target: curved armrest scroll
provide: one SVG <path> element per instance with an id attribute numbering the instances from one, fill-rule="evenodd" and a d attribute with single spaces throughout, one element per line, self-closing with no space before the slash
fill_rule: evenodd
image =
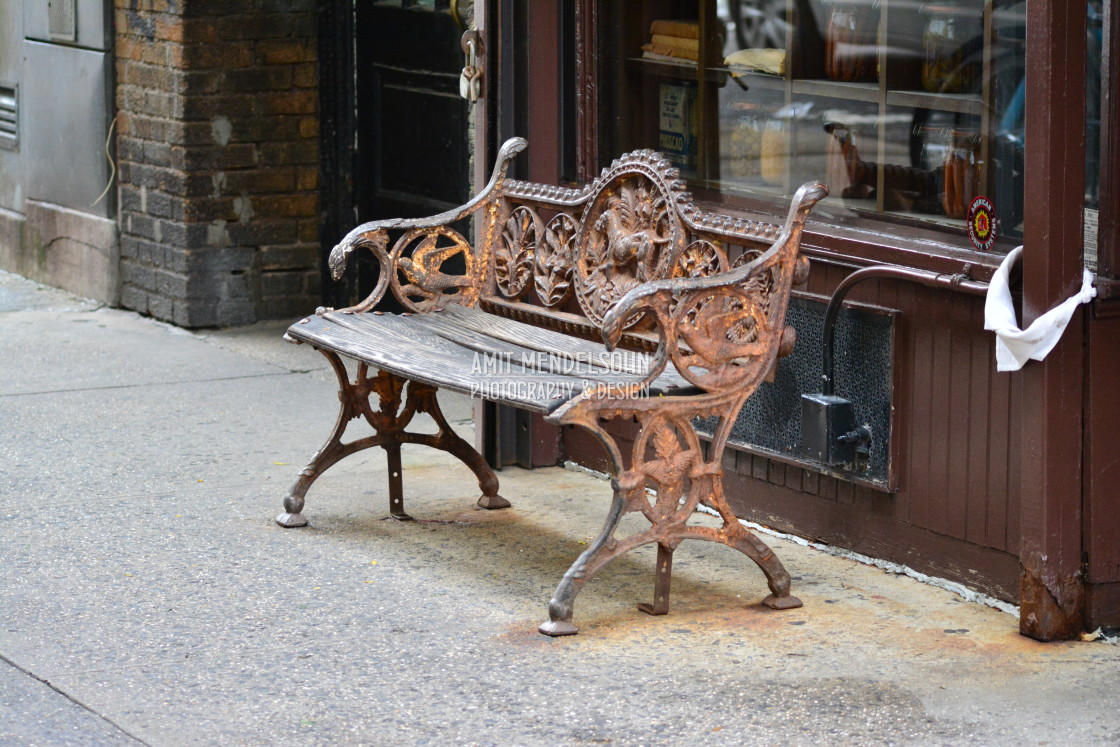
<path id="1" fill-rule="evenodd" d="M 707 390 L 721 389 L 749 379 L 748 370 L 734 363 L 742 356 L 773 358 L 786 336 L 781 319 L 768 317 L 784 316 L 785 301 L 792 284 L 806 280 L 809 262 L 798 255 L 801 235 L 806 218 L 813 206 L 829 192 L 823 184 L 811 183 L 802 186 L 794 196 L 783 230 L 769 249 L 752 261 L 732 270 L 710 276 L 670 278 L 644 283 L 632 289 L 607 311 L 602 327 L 603 339 L 608 349 L 614 349 L 630 319 L 650 311 L 656 320 L 660 341 L 655 361 L 661 365 L 670 357 L 683 377 Z M 784 299 L 766 314 L 749 287 L 750 281 L 772 269 L 776 272 L 777 285 L 772 292 Z M 682 351 L 678 337 L 689 347 Z"/>
<path id="2" fill-rule="evenodd" d="M 371 221 L 354 228 L 331 250 L 328 262 L 332 276 L 336 281 L 340 279 L 347 265 L 350 254 L 359 247 L 368 248 L 376 254 L 382 266 L 382 273 L 377 287 L 369 297 L 353 310 L 367 310 L 375 305 L 387 287 L 390 264 L 386 250 L 389 230 L 398 229 L 408 230 L 440 227 L 453 223 L 474 213 L 488 202 L 504 181 L 510 160 L 527 148 L 526 139 L 515 137 L 506 141 L 500 149 L 491 178 L 483 190 L 468 202 L 461 206 L 430 217 L 405 219 L 399 218 Z"/>
<path id="3" fill-rule="evenodd" d="M 740 286 L 780 261 L 787 250 L 798 253 L 801 233 L 807 216 L 815 204 L 828 195 L 828 189 L 823 183 L 807 183 L 798 189 L 793 198 L 786 222 L 781 233 L 768 250 L 752 261 L 732 270 L 704 277 L 685 277 L 651 281 L 633 288 L 610 309 L 605 317 L 602 329 L 604 341 L 608 348 L 613 348 L 620 338 L 626 322 L 637 313 L 653 310 L 660 326 L 669 319 L 668 310 L 673 296 L 685 296 L 694 292 L 732 286 Z M 795 268 L 794 282 L 805 280 L 805 268 Z"/>

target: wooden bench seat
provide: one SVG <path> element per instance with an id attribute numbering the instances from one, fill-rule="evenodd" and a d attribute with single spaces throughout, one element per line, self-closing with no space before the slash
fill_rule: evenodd
<path id="1" fill-rule="evenodd" d="M 607 351 L 606 346 L 490 314 L 477 308 L 449 306 L 440 313 L 408 315 L 330 312 L 294 326 L 288 336 L 318 348 L 334 350 L 369 366 L 413 381 L 541 413 L 548 414 L 589 387 L 620 389 L 641 385 L 653 367 L 652 356 L 637 351 Z M 644 388 L 648 396 L 695 394 L 699 390 L 673 371 L 662 371 Z"/>
<path id="2" fill-rule="evenodd" d="M 287 339 L 314 347 L 329 360 L 338 378 L 340 410 L 332 433 L 291 487 L 277 522 L 285 527 L 304 526 L 305 494 L 320 474 L 346 456 L 375 446 L 385 450 L 388 462 L 390 515 L 405 520 L 400 448 L 405 443 L 423 444 L 455 454 L 478 478 L 483 509 L 508 508 L 492 468 L 445 422 L 435 393 L 440 388 L 544 414 L 550 423 L 579 426 L 596 438 L 608 457 L 614 494 L 604 528 L 562 578 L 549 604 L 549 619 L 538 628 L 547 635 L 574 635 L 573 601 L 585 582 L 610 560 L 643 544 L 658 544 L 654 602 L 639 607 L 650 614 L 667 613 L 673 551 L 684 538 L 720 542 L 746 553 L 764 573 L 771 593 L 762 603 L 777 610 L 801 605 L 790 592 L 790 576 L 768 547 L 736 519 L 722 493 L 722 454 L 741 405 L 774 370 L 778 357 L 793 350 L 794 334 L 784 323 L 790 288 L 807 279 L 808 263 L 798 252 L 805 216 L 827 192 L 821 184 L 804 185 L 793 198 L 784 227 L 733 218 L 697 209 L 673 166 L 652 150 L 623 155 L 583 190 L 506 180 L 507 164 L 526 144 L 519 137 L 504 144 L 487 188 L 463 207 L 430 218 L 376 221 L 357 227 L 331 252 L 330 267 L 337 280 L 354 250 L 370 250 L 381 266 L 377 286 L 364 302 L 343 310 L 323 309 L 289 327 Z M 641 429 L 626 454 L 603 423 L 614 420 L 636 421 Z M 628 537 L 615 537 L 621 516 L 640 511 L 651 526 Z M 718 528 L 687 523 L 699 505 L 716 511 L 724 523 Z M 416 413 L 429 413 L 439 429 L 434 434 L 408 430 Z M 704 445 L 692 424 L 697 417 L 715 419 L 714 436 Z M 407 311 L 396 315 L 375 310 L 389 290 Z M 478 239 L 472 244 L 453 227 L 473 215 Z M 374 433 L 342 440 L 354 421 L 365 421 Z M 357 363 L 352 376 L 342 359 Z"/>

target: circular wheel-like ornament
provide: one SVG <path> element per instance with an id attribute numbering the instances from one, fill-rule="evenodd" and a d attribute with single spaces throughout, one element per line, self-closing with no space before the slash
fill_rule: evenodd
<path id="1" fill-rule="evenodd" d="M 729 265 L 726 255 L 722 249 L 712 242 L 701 239 L 690 243 L 678 257 L 673 269 L 673 277 L 707 277 L 727 270 Z"/>
<path id="2" fill-rule="evenodd" d="M 669 277 L 676 257 L 683 244 L 683 232 L 665 186 L 648 166 L 631 163 L 626 171 L 604 181 L 582 217 L 576 242 L 578 248 L 576 297 L 585 316 L 600 325 L 610 307 L 635 286 L 645 282 Z M 633 325 L 641 316 L 637 315 L 627 321 L 626 327 Z"/>
<path id="3" fill-rule="evenodd" d="M 391 257 L 392 265 L 395 269 L 391 278 L 392 287 L 396 296 L 409 311 L 420 313 L 442 308 L 452 301 L 465 306 L 477 304 L 478 290 L 475 280 L 476 261 L 471 246 L 461 234 L 445 226 L 427 229 L 415 229 L 404 234 L 394 245 Z"/>
<path id="4" fill-rule="evenodd" d="M 706 277 L 720 273 L 728 269 L 729 263 L 723 250 L 710 241 L 700 239 L 691 243 L 678 256 L 672 268 L 672 277 L 677 278 L 695 278 Z M 675 292 L 673 301 L 670 307 L 670 312 L 674 311 L 684 294 Z"/>
<path id="5" fill-rule="evenodd" d="M 769 311 L 771 297 L 777 285 L 776 265 L 760 272 L 749 278 L 742 286 L 746 292 L 757 298 L 765 311 Z M 757 250 L 751 250 L 740 255 L 732 264 L 733 269 L 749 263 L 759 257 L 764 252 Z"/>
<path id="6" fill-rule="evenodd" d="M 753 376 L 758 375 L 765 364 L 764 355 L 770 348 L 770 336 L 774 334 L 764 308 L 742 290 L 725 287 L 709 291 L 698 291 L 679 303 L 673 315 L 678 335 L 668 341 L 670 354 L 680 374 L 693 384 L 707 391 L 716 391 L 739 385 Z"/>

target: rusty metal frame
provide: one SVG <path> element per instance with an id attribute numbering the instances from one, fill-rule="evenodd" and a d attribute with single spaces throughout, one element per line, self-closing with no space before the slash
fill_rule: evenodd
<path id="1" fill-rule="evenodd" d="M 656 346 L 643 382 L 586 389 L 549 414 L 547 422 L 583 427 L 601 443 L 609 456 L 614 497 L 602 533 L 565 573 L 549 605 L 549 619 L 538 628 L 549 636 L 574 635 L 573 606 L 582 585 L 609 561 L 643 544 L 658 544 L 654 601 L 640 609 L 656 616 L 668 612 L 673 552 L 683 539 L 722 542 L 748 556 L 764 573 L 771 593 L 762 603 L 782 610 L 802 605 L 790 592 L 790 576 L 769 548 L 737 520 L 723 494 L 723 455 L 735 416 L 760 383 L 772 376 L 778 357 L 792 351 L 795 331 L 784 324 L 791 288 L 806 281 L 810 263 L 798 254 L 805 219 L 827 190 L 822 184 L 806 184 L 794 195 L 784 227 L 735 219 L 697 209 L 676 169 L 657 152 L 639 151 L 622 156 L 582 190 L 505 179 L 509 160 L 526 147 L 523 139 L 506 141 L 487 187 L 466 206 L 426 219 L 377 221 L 355 228 L 330 254 L 330 267 L 337 280 L 355 248 L 369 249 L 383 268 L 379 282 L 369 297 L 343 314 L 370 313 L 389 289 L 411 314 L 433 312 L 454 304 L 509 310 L 559 330 L 571 330 L 573 314 L 560 306 L 577 307 L 610 350 L 639 339 Z M 296 482 L 277 521 L 285 526 L 301 526 L 304 493 L 319 474 L 343 457 L 370 446 L 383 446 L 389 455 L 391 513 L 405 519 L 400 483 L 400 443 L 423 443 L 452 452 L 476 472 L 487 509 L 510 505 L 497 494 L 497 480 L 476 451 L 452 433 L 439 413 L 434 387 L 408 382 L 403 411 L 400 404 L 406 380 L 382 372 L 371 379 L 363 363 L 351 383 L 336 352 L 323 350 L 339 378 L 341 407 L 334 432 Z M 640 395 L 670 364 L 696 389 L 690 394 L 649 398 Z M 642 427 L 627 459 L 602 422 L 631 417 Z M 404 428 L 418 410 L 431 413 L 441 428 L 437 437 L 407 433 Z M 622 539 L 614 536 L 623 514 L 639 511 L 651 524 L 646 530 Z M 377 434 L 345 444 L 340 440 L 348 421 L 363 415 Z M 477 212 L 479 240 L 473 247 L 449 225 Z M 692 422 L 698 416 L 719 418 L 714 437 L 705 450 Z M 714 510 L 724 523 L 718 528 L 688 523 L 699 505 Z M 381 398 L 381 411 L 375 412 L 367 401 L 372 392 Z M 520 301 L 532 288 L 539 304 Z M 459 268 L 450 273 L 447 261 L 461 256 Z"/>
<path id="2" fill-rule="evenodd" d="M 306 467 L 302 469 L 284 501 L 284 512 L 275 518 L 277 523 L 288 528 L 306 526 L 308 522 L 302 513 L 307 490 L 327 469 L 351 454 L 373 447 L 380 447 L 386 451 L 388 472 L 390 515 L 399 520 L 412 520 L 404 509 L 402 472 L 400 448 L 405 443 L 421 444 L 445 451 L 460 459 L 477 476 L 482 494 L 477 505 L 487 509 L 507 508 L 511 504 L 498 494 L 498 480 L 485 460 L 464 440 L 456 434 L 446 420 L 438 404 L 435 387 L 405 380 L 382 371 L 371 377 L 365 364 L 359 363 L 352 382 L 340 357 L 332 351 L 319 349 L 331 365 L 339 382 L 340 409 L 332 433 Z M 418 412 L 430 415 L 438 427 L 437 434 L 414 433 L 405 430 Z M 351 421 L 362 417 L 374 430 L 374 434 L 346 442 L 341 441 Z M 378 397 L 378 406 L 375 410 L 370 402 L 371 393 Z"/>

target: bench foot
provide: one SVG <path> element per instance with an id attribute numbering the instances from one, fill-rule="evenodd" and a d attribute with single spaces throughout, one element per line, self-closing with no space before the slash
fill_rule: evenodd
<path id="1" fill-rule="evenodd" d="M 294 513 L 286 512 L 278 515 L 275 519 L 276 523 L 281 526 L 287 528 L 293 528 L 308 526 L 308 520 L 300 513 Z"/>
<path id="2" fill-rule="evenodd" d="M 491 510 L 507 508 L 511 507 L 511 503 L 499 495 L 487 495 L 483 494 L 478 500 L 477 505 L 484 509 Z"/>
<path id="3" fill-rule="evenodd" d="M 671 579 L 673 550 L 659 543 L 658 551 L 654 597 L 654 603 L 639 603 L 637 607 L 639 611 L 654 616 L 666 615 L 669 610 L 669 603 Z"/>
<path id="4" fill-rule="evenodd" d="M 772 594 L 763 599 L 762 604 L 767 607 L 776 610 L 795 609 L 803 606 L 802 601 L 793 595 L 777 596 Z"/>
<path id="5" fill-rule="evenodd" d="M 579 628 L 569 621 L 559 620 L 550 620 L 541 624 L 538 629 L 540 633 L 548 636 L 555 637 L 574 635 L 578 633 Z"/>

